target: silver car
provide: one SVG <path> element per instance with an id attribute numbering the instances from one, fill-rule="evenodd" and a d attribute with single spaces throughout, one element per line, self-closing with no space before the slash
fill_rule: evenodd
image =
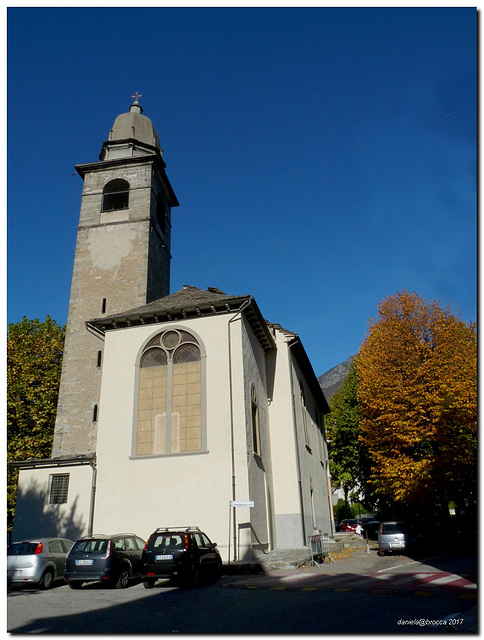
<path id="1" fill-rule="evenodd" d="M 413 538 L 407 525 L 403 522 L 391 521 L 381 522 L 378 534 L 378 555 L 382 556 L 386 553 L 405 551 L 413 541 Z"/>
<path id="2" fill-rule="evenodd" d="M 44 589 L 49 589 L 55 580 L 63 578 L 66 556 L 73 544 L 71 540 L 60 538 L 41 538 L 37 539 L 12 543 L 7 549 L 7 584 L 35 584 Z"/>

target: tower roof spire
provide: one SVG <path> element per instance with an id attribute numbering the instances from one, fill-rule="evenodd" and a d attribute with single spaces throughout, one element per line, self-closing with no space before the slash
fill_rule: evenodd
<path id="1" fill-rule="evenodd" d="M 159 140 L 158 136 L 150 119 L 142 114 L 144 110 L 139 103 L 139 99 L 143 96 L 137 91 L 131 96 L 134 100 L 129 109 L 129 112 L 121 114 L 117 117 L 109 134 L 109 138 L 103 145 L 100 156 L 100 160 L 109 160 L 136 156 L 149 155 L 157 152 L 161 152 Z"/>

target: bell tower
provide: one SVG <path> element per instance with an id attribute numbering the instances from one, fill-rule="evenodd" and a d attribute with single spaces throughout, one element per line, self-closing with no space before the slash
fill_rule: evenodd
<path id="1" fill-rule="evenodd" d="M 137 91 L 129 111 L 118 116 L 101 151 L 98 162 L 76 165 L 76 171 L 84 181 L 75 255 L 61 379 L 52 453 L 52 457 L 86 455 L 95 453 L 103 352 L 101 340 L 87 331 L 85 324 L 87 320 L 132 309 L 169 294 L 170 290 L 170 261 L 171 209 L 179 204 L 166 174 L 158 136 L 150 119 L 145 116 L 139 102 L 140 96 Z"/>

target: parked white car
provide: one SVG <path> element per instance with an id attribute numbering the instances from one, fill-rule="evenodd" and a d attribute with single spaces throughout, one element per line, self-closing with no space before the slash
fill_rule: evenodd
<path id="1" fill-rule="evenodd" d="M 64 569 L 66 557 L 73 544 L 71 540 L 60 538 L 40 538 L 38 539 L 11 543 L 7 551 L 7 584 L 37 584 L 43 589 L 49 589 L 55 580 L 63 579 Z"/>
<path id="2" fill-rule="evenodd" d="M 378 535 L 378 555 L 382 556 L 387 553 L 398 552 L 403 552 L 407 550 L 410 545 L 415 541 L 408 527 L 405 523 L 394 521 L 387 521 L 380 524 Z"/>

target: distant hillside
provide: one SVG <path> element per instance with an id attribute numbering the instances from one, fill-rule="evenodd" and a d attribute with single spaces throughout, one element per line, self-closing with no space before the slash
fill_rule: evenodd
<path id="1" fill-rule="evenodd" d="M 318 381 L 324 393 L 326 399 L 329 403 L 330 398 L 338 391 L 347 375 L 350 367 L 355 357 L 356 356 L 352 356 L 344 362 L 334 367 L 325 373 L 318 377 Z"/>

